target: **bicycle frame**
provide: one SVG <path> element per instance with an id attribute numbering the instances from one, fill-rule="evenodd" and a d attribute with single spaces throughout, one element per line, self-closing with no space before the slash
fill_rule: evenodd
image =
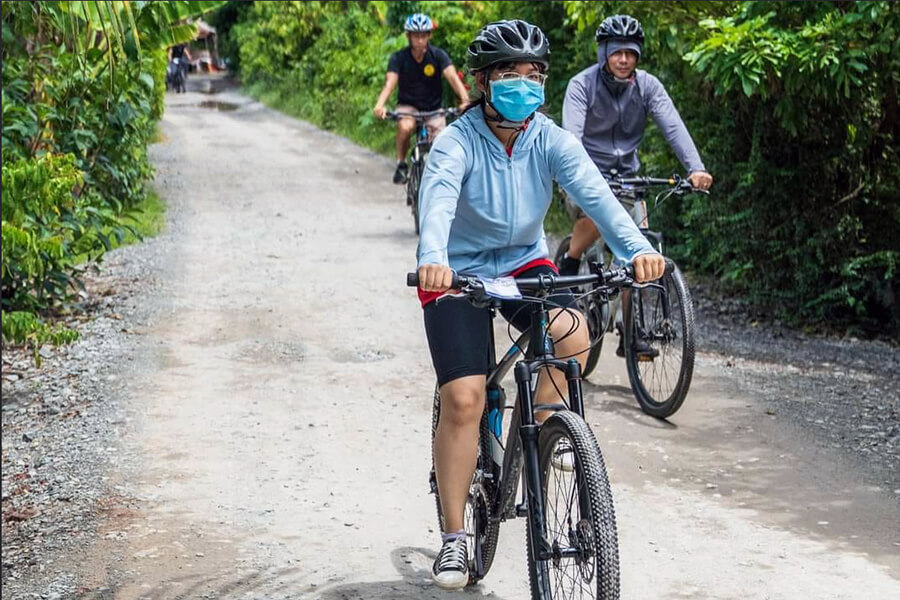
<path id="1" fill-rule="evenodd" d="M 426 124 L 424 120 L 417 122 L 416 137 L 416 142 L 413 148 L 411 159 L 413 163 L 418 162 L 430 148 L 431 142 L 430 144 L 429 136 Z"/>
<path id="2" fill-rule="evenodd" d="M 506 398 L 501 392 L 500 382 L 514 365 L 517 391 L 501 465 L 497 460 L 494 439 L 491 444 L 493 472 L 486 477 L 495 481 L 497 488 L 489 518 L 500 521 L 526 515 L 529 506 L 534 517 L 527 525 L 532 528 L 532 539 L 537 541 L 537 556 L 542 560 L 551 558 L 552 550 L 545 533 L 543 497 L 538 460 L 538 438 L 540 427 L 535 418 L 535 412 L 571 410 L 584 417 L 580 363 L 574 358 L 565 361 L 555 358 L 553 342 L 549 335 L 549 312 L 543 303 L 534 303 L 531 315 L 531 328 L 520 335 L 487 377 L 487 405 L 490 434 L 498 438 Z M 534 404 L 538 370 L 545 368 L 555 368 L 565 372 L 568 384 L 569 404 Z M 519 506 L 515 505 L 520 473 L 524 466 L 525 477 L 522 484 L 525 503 Z M 491 329 L 490 364 L 495 364 L 493 328 Z M 524 360 L 514 362 L 519 354 L 524 354 Z M 492 318 L 496 309 L 492 307 Z"/>

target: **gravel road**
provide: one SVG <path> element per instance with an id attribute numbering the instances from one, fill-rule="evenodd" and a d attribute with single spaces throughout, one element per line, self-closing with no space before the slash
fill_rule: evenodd
<path id="1" fill-rule="evenodd" d="M 322 598 L 326 599 L 523 598 L 528 594 L 522 521 L 503 524 L 498 558 L 485 582 L 458 595 L 436 591 L 427 577 L 438 539 L 428 486 L 431 371 L 418 302 L 402 282 L 413 265 L 416 239 L 401 190 L 390 183 L 391 162 L 328 133 L 265 108 L 232 88 L 194 79 L 192 92 L 169 96 L 162 141 L 150 150 L 157 169 L 156 188 L 169 206 L 167 231 L 144 244 L 115 251 L 89 283 L 88 314 L 79 343 L 47 354 L 40 372 L 13 351 L 3 356 L 3 598 Z M 623 365 L 607 343 L 596 375 L 585 385 L 588 418 L 606 455 L 617 508 L 624 598 L 699 599 L 875 599 L 900 597 L 900 360 L 897 349 L 880 343 L 805 337 L 768 323 L 754 327 L 733 304 L 698 295 L 700 352 L 691 393 L 682 410 L 666 423 L 642 415 L 631 394 Z"/>

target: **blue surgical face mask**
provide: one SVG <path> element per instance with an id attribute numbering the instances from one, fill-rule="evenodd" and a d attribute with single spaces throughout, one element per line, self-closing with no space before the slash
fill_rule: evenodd
<path id="1" fill-rule="evenodd" d="M 513 122 L 522 122 L 534 113 L 545 101 L 543 84 L 522 78 L 510 80 L 498 80 L 490 82 L 490 102 L 503 118 Z"/>

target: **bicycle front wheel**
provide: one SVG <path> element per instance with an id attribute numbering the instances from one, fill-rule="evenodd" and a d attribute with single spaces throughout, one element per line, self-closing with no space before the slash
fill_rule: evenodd
<path id="1" fill-rule="evenodd" d="M 485 482 L 483 475 L 489 467 L 490 457 L 490 442 L 486 410 L 481 418 L 478 454 L 476 469 L 466 502 L 464 517 L 464 525 L 467 535 L 467 548 L 469 556 L 469 584 L 475 583 L 483 578 L 491 567 L 495 555 L 499 534 L 499 521 L 490 519 L 490 507 L 493 503 L 493 485 Z M 434 469 L 434 464 L 432 460 L 431 482 L 432 490 L 435 495 L 438 524 L 441 532 L 446 532 L 444 514 Z M 432 445 L 439 424 L 441 405 L 439 388 L 435 388 L 432 419 Z"/>
<path id="2" fill-rule="evenodd" d="M 411 208 L 412 215 L 414 222 L 414 229 L 417 236 L 420 232 L 418 198 L 421 179 L 424 168 L 424 157 L 420 160 L 415 160 L 411 163 L 407 188 L 408 202 Z"/>
<path id="3" fill-rule="evenodd" d="M 632 389 L 643 411 L 658 418 L 666 418 L 678 411 L 687 396 L 693 373 L 695 346 L 694 334 L 695 330 L 692 300 L 683 273 L 676 267 L 672 274 L 663 278 L 660 282 L 664 289 L 650 287 L 631 291 L 631 301 L 624 304 L 626 366 Z"/>
<path id="4" fill-rule="evenodd" d="M 554 413 L 541 427 L 539 441 L 539 463 L 545 511 L 546 535 L 552 551 L 551 557 L 542 560 L 538 557 L 530 526 L 526 528 L 529 576 L 533 599 L 588 598 L 607 600 L 619 600 L 620 592 L 618 542 L 612 494 L 600 448 L 589 427 L 579 415 L 566 411 Z"/>

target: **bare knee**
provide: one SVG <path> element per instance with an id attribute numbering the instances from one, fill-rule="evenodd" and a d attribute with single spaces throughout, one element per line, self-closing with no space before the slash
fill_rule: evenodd
<path id="1" fill-rule="evenodd" d="M 411 134 L 415 126 L 415 122 L 410 119 L 403 119 L 398 122 L 398 135 L 401 135 L 407 137 Z"/>
<path id="2" fill-rule="evenodd" d="M 484 376 L 465 377 L 451 381 L 441 387 L 441 407 L 440 422 L 456 427 L 476 426 L 480 419 L 484 405 Z"/>
<path id="3" fill-rule="evenodd" d="M 551 320 L 550 333 L 556 347 L 556 355 L 562 357 L 570 357 L 577 354 L 576 358 L 584 359 L 583 353 L 588 349 L 590 342 L 588 328 L 583 314 L 573 309 L 569 310 L 557 309 L 551 312 Z"/>
<path id="4" fill-rule="evenodd" d="M 583 217 L 577 220 L 573 228 L 573 234 L 570 243 L 570 248 L 569 255 L 572 256 L 580 257 L 581 253 L 593 244 L 599 237 L 599 233 L 591 218 Z"/>

